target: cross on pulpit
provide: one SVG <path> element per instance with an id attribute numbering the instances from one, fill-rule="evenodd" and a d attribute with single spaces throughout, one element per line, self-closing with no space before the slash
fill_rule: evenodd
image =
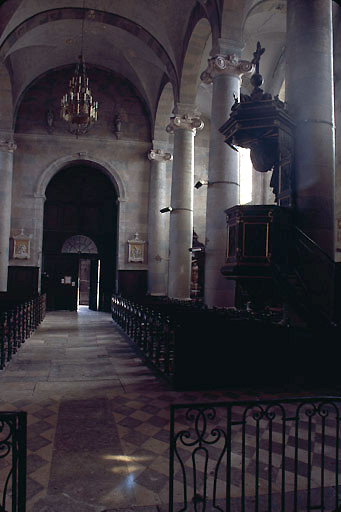
<path id="1" fill-rule="evenodd" d="M 265 51 L 265 48 L 262 48 L 260 43 L 258 40 L 257 45 L 257 47 L 256 52 L 253 53 L 254 57 L 252 61 L 251 62 L 256 65 L 256 73 L 259 73 L 259 64 L 261 56 Z"/>

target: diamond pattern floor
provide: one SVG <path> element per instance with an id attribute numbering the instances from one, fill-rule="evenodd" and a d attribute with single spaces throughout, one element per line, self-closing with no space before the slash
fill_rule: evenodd
<path id="1" fill-rule="evenodd" d="M 43 322 L 0 374 L 0 411 L 23 410 L 28 412 L 28 449 L 27 512 L 62 512 L 84 511 L 101 512 L 134 510 L 138 512 L 167 511 L 168 498 L 169 444 L 169 404 L 213 400 L 233 400 L 260 397 L 271 398 L 277 395 L 253 390 L 239 392 L 228 390 L 200 392 L 175 392 L 142 363 L 123 332 L 112 322 L 110 314 L 90 311 L 82 306 L 78 312 L 49 312 Z M 235 463 L 238 464 L 238 446 L 236 445 Z M 6 468 L 0 465 L 0 479 Z"/>

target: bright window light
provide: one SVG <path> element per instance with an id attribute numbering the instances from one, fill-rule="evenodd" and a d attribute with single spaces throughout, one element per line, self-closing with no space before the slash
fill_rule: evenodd
<path id="1" fill-rule="evenodd" d="M 283 81 L 283 83 L 281 87 L 280 91 L 278 95 L 280 100 L 284 102 L 285 100 L 285 81 Z"/>
<path id="2" fill-rule="evenodd" d="M 245 204 L 251 202 L 252 198 L 252 164 L 250 156 L 250 149 L 238 147 L 239 155 L 239 164 L 240 186 L 240 204 Z"/>

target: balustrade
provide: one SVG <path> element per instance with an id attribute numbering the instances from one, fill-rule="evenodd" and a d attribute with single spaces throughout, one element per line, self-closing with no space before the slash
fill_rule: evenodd
<path id="1" fill-rule="evenodd" d="M 130 300 L 117 296 L 113 296 L 112 301 L 112 318 L 127 334 L 138 350 L 142 354 L 146 361 L 154 366 L 160 373 L 169 378 L 173 377 L 174 360 L 175 354 L 174 346 L 174 341 L 171 330 L 172 320 L 161 302 L 158 306 L 156 304 L 150 305 L 137 304 Z"/>
<path id="2" fill-rule="evenodd" d="M 26 340 L 43 320 L 46 312 L 46 294 L 19 303 L 15 302 L 11 303 L 8 302 L 0 303 L 0 370 L 4 368 L 5 364 L 10 361 L 12 357 Z"/>
<path id="3" fill-rule="evenodd" d="M 157 301 L 146 298 L 145 303 L 138 304 L 128 298 L 112 296 L 112 318 L 126 333 L 144 359 L 171 382 L 176 389 L 204 389 L 222 387 L 243 387 L 268 386 L 281 388 L 290 386 L 293 391 L 303 382 L 305 387 L 311 389 L 339 389 L 341 382 L 337 365 L 337 358 L 332 359 L 329 355 L 336 352 L 339 343 L 340 329 L 332 327 L 311 331 L 284 324 L 281 311 L 268 308 L 263 311 L 241 310 L 226 308 L 208 308 L 199 302 L 166 300 Z M 323 338 L 324 350 L 320 349 Z"/>

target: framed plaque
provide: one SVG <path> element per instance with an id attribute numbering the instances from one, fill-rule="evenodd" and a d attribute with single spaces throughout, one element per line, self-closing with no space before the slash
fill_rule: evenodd
<path id="1" fill-rule="evenodd" d="M 32 235 L 26 235 L 24 234 L 24 230 L 22 229 L 20 234 L 13 237 L 14 244 L 13 245 L 13 258 L 16 259 L 29 259 L 30 257 L 30 249 L 31 239 Z"/>
<path id="2" fill-rule="evenodd" d="M 128 262 L 139 262 L 143 263 L 144 262 L 145 254 L 145 241 L 139 239 L 139 236 L 137 232 L 134 239 L 132 240 L 128 240 Z"/>

